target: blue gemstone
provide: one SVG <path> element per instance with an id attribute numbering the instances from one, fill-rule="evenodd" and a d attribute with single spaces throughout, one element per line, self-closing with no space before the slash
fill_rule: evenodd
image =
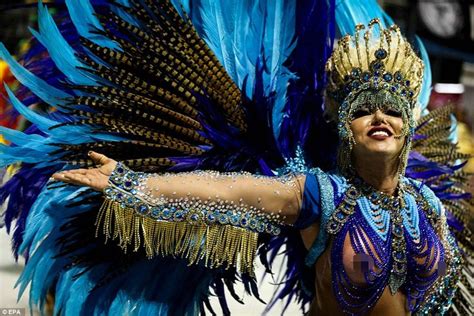
<path id="1" fill-rule="evenodd" d="M 229 218 L 231 218 L 231 223 L 234 225 L 238 225 L 240 222 L 240 216 L 238 214 L 234 214 L 236 215 L 233 215 Z"/>
<path id="2" fill-rule="evenodd" d="M 258 232 L 262 233 L 263 232 L 265 231 L 265 225 L 264 223 L 260 223 L 257 228 Z"/>
<path id="3" fill-rule="evenodd" d="M 273 229 L 273 234 L 275 235 L 279 235 L 281 233 L 281 229 L 278 227 L 276 225 Z"/>
<path id="4" fill-rule="evenodd" d="M 228 216 L 225 214 L 221 214 L 219 217 L 219 223 L 223 224 L 227 224 L 228 222 Z"/>
<path id="5" fill-rule="evenodd" d="M 390 73 L 386 73 L 383 75 L 383 79 L 388 82 L 391 82 L 393 78 L 392 74 Z"/>
<path id="6" fill-rule="evenodd" d="M 167 208 L 163 209 L 162 215 L 164 219 L 169 219 L 171 215 L 171 211 Z"/>
<path id="7" fill-rule="evenodd" d="M 410 90 L 408 94 L 408 95 L 411 99 L 414 95 L 414 92 Z"/>
<path id="8" fill-rule="evenodd" d="M 124 186 L 128 188 L 132 186 L 132 182 L 130 181 L 126 181 L 124 184 Z"/>
<path id="9" fill-rule="evenodd" d="M 337 216 L 337 218 L 342 220 L 342 218 L 343 220 L 345 216 L 342 212 L 338 212 L 336 216 Z"/>
<path id="10" fill-rule="evenodd" d="M 179 220 L 183 219 L 184 215 L 185 214 L 181 211 L 177 211 L 174 216 L 175 216 L 176 219 Z"/>
<path id="11" fill-rule="evenodd" d="M 353 81 L 352 83 L 352 87 L 353 89 L 357 89 L 360 85 L 361 84 L 360 82 L 356 80 L 357 81 Z"/>
<path id="12" fill-rule="evenodd" d="M 395 73 L 395 78 L 397 81 L 401 81 L 403 78 L 402 74 L 398 71 Z"/>
<path id="13" fill-rule="evenodd" d="M 362 79 L 364 82 L 368 82 L 370 80 L 371 74 L 368 72 L 364 72 L 362 75 Z"/>
<path id="14" fill-rule="evenodd" d="M 215 220 L 215 216 L 212 214 L 208 214 L 207 216 L 207 220 L 210 222 L 214 222 Z"/>
<path id="15" fill-rule="evenodd" d="M 116 172 L 122 174 L 124 171 L 125 170 L 121 167 L 118 167 L 116 170 Z"/>
<path id="16" fill-rule="evenodd" d="M 142 204 L 138 206 L 137 211 L 141 214 L 145 214 L 148 210 L 148 206 L 144 204 Z"/>
<path id="17" fill-rule="evenodd" d="M 397 88 L 396 86 L 392 86 L 391 89 L 392 92 L 396 92 Z"/>
<path id="18" fill-rule="evenodd" d="M 401 93 L 402 96 L 406 96 L 407 92 L 406 90 L 402 90 Z"/>
<path id="19" fill-rule="evenodd" d="M 381 62 L 375 61 L 377 62 L 373 62 L 372 64 L 372 68 L 375 72 L 375 70 L 379 70 L 383 68 L 383 64 Z"/>
<path id="20" fill-rule="evenodd" d="M 361 69 L 359 68 L 354 68 L 353 70 L 352 68 L 351 75 L 355 78 L 359 78 L 359 77 L 361 73 Z"/>
<path id="21" fill-rule="evenodd" d="M 152 208 L 151 215 L 152 217 L 157 219 L 158 218 L 160 217 L 160 209 L 156 208 L 154 208 L 153 210 Z"/>
<path id="22" fill-rule="evenodd" d="M 241 224 L 241 226 L 246 227 L 248 223 L 247 219 L 245 218 L 246 217 L 242 218 L 240 222 Z"/>
<path id="23" fill-rule="evenodd" d="M 410 86 L 410 81 L 408 80 L 405 81 L 405 86 L 408 86 L 406 87 Z"/>
<path id="24" fill-rule="evenodd" d="M 252 219 L 250 220 L 250 224 L 249 226 L 253 229 L 255 229 L 257 225 L 257 223 L 256 219 Z"/>
<path id="25" fill-rule="evenodd" d="M 199 219 L 199 215 L 197 214 L 192 214 L 190 217 L 191 221 L 198 221 Z"/>
<path id="26" fill-rule="evenodd" d="M 117 193 L 116 198 L 118 201 L 122 201 L 124 197 L 122 193 Z"/>
<path id="27" fill-rule="evenodd" d="M 385 49 L 381 48 L 380 48 L 376 50 L 374 56 L 378 59 L 385 59 L 387 56 L 387 51 Z"/>

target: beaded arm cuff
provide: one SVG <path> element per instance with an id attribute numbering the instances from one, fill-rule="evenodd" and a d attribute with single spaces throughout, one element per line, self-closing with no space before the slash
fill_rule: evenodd
<path id="1" fill-rule="evenodd" d="M 179 177 L 182 191 L 192 184 L 189 179 L 204 178 L 209 186 L 218 186 L 223 182 L 250 181 L 256 182 L 264 178 L 245 174 L 221 174 L 210 172 L 196 172 L 177 175 L 173 174 L 157 175 L 134 172 L 119 162 L 109 180 L 109 185 L 104 191 L 106 198 L 99 213 L 96 224 L 98 234 L 101 227 L 106 239 L 119 239 L 119 244 L 125 250 L 132 244 L 134 252 L 143 246 L 148 257 L 158 255 L 184 257 L 189 260 L 190 264 L 197 263 L 210 267 L 237 266 L 241 272 L 253 273 L 253 261 L 257 249 L 258 233 L 278 235 L 284 218 L 278 212 L 272 213 L 245 203 L 245 199 L 229 200 L 222 200 L 215 196 L 205 199 L 192 193 L 182 194 L 174 192 L 158 194 L 160 192 L 168 192 L 160 186 L 178 186 L 178 182 L 166 181 Z M 285 179 L 269 180 L 268 185 L 274 187 L 279 196 L 282 188 L 292 194 L 298 191 L 297 181 Z M 255 191 L 250 187 L 248 192 Z M 155 182 L 160 179 L 160 185 Z"/>

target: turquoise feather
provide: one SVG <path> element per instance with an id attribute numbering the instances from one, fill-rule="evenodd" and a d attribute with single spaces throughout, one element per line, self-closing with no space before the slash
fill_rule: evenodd
<path id="1" fill-rule="evenodd" d="M 84 85 L 98 85 L 86 72 L 80 70 L 79 67 L 86 67 L 77 58 L 74 51 L 61 34 L 46 6 L 45 7 L 40 0 L 38 8 L 38 15 L 39 33 L 30 28 L 30 30 L 37 40 L 47 49 L 50 56 L 56 65 L 61 71 L 72 83 Z"/>
<path id="2" fill-rule="evenodd" d="M 0 43 L 0 59 L 3 59 L 9 66 L 12 73 L 18 81 L 30 90 L 34 92 L 40 99 L 53 106 L 61 105 L 65 102 L 62 100 L 70 96 L 69 94 L 50 85 L 43 80 L 36 76 L 32 73 L 19 64 L 10 54 L 4 45 L 5 44 Z"/>
<path id="3" fill-rule="evenodd" d="M 95 12 L 89 0 L 66 0 L 65 2 L 69 12 L 72 21 L 78 32 L 82 37 L 86 38 L 95 43 L 104 47 L 106 47 L 122 51 L 119 45 L 108 38 L 104 36 L 92 33 L 93 29 L 102 30 L 104 29 L 95 15 Z"/>

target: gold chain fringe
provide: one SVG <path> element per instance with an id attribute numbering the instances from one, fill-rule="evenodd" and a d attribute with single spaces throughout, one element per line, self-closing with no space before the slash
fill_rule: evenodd
<path id="1" fill-rule="evenodd" d="M 120 247 L 126 252 L 130 245 L 133 245 L 133 251 L 137 251 L 144 246 L 148 259 L 157 255 L 187 258 L 190 265 L 199 263 L 211 268 L 223 267 L 228 268 L 232 266 L 237 267 L 240 272 L 254 275 L 253 263 L 256 255 L 258 240 L 258 233 L 234 226 L 217 224 L 209 225 L 202 223 L 159 221 L 144 217 L 138 214 L 131 208 L 123 207 L 117 202 L 105 199 L 98 214 L 96 222 L 96 237 L 98 237 L 101 229 L 106 241 L 118 239 Z"/>

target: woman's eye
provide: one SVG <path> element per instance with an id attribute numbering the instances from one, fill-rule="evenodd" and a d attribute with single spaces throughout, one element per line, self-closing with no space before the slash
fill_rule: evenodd
<path id="1" fill-rule="evenodd" d="M 352 116 L 354 120 L 355 119 L 359 118 L 365 116 L 366 116 L 371 114 L 369 110 L 367 109 L 360 109 L 356 111 L 355 111 Z"/>
<path id="2" fill-rule="evenodd" d="M 399 111 L 395 109 L 389 109 L 385 111 L 385 114 L 393 117 L 402 117 L 402 115 L 401 111 Z"/>

